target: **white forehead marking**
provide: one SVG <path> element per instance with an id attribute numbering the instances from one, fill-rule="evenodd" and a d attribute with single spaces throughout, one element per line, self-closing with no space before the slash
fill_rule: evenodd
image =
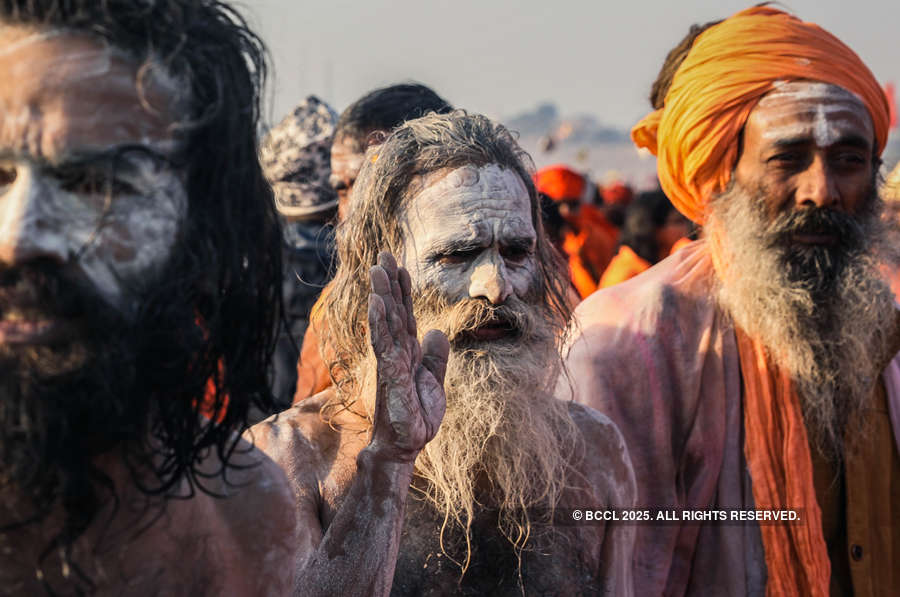
<path id="1" fill-rule="evenodd" d="M 856 100 L 862 104 L 861 98 L 854 93 L 842 87 L 833 84 L 816 81 L 777 81 L 774 85 L 775 89 L 760 100 L 761 105 L 778 101 L 795 100 L 829 100 L 833 101 L 848 100 Z"/>
<path id="2" fill-rule="evenodd" d="M 871 120 L 863 102 L 857 95 L 841 87 L 827 83 L 808 81 L 794 81 L 790 82 L 777 82 L 774 90 L 761 99 L 758 106 L 772 113 L 764 117 L 759 114 L 756 116 L 767 126 L 762 135 L 764 139 L 796 137 L 811 133 L 817 145 L 821 147 L 830 146 L 840 138 L 841 134 L 849 131 L 860 124 L 865 125 L 865 133 L 873 135 Z M 815 114 L 811 122 L 799 122 L 790 116 L 801 113 L 807 114 L 812 111 L 814 105 Z M 853 116 L 859 121 L 854 122 Z M 784 123 L 785 118 L 790 122 Z"/>

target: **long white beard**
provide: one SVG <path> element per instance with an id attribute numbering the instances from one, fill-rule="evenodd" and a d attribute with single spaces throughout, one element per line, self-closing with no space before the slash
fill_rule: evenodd
<path id="1" fill-rule="evenodd" d="M 871 207 L 858 216 L 855 245 L 835 260 L 823 259 L 809 267 L 816 271 L 808 278 L 829 281 L 819 288 L 816 282 L 802 281 L 796 270 L 790 271 L 786 245 L 777 242 L 777 227 L 764 213 L 764 191 L 753 193 L 736 185 L 714 200 L 704 232 L 723 250 L 729 273 L 720 284 L 718 300 L 739 327 L 762 342 L 774 363 L 790 373 L 802 402 L 806 427 L 812 442 L 826 458 L 840 459 L 844 449 L 843 439 L 848 429 L 859 432 L 863 421 L 857 415 L 871 400 L 875 383 L 888 356 L 896 313 L 892 293 L 879 274 L 878 265 L 885 249 L 883 228 L 878 218 L 879 201 L 873 195 Z"/>
<path id="2" fill-rule="evenodd" d="M 452 345 L 445 381 L 447 410 L 436 437 L 426 445 L 416 462 L 417 487 L 445 520 L 441 533 L 451 527 L 463 531 L 468 545 L 469 529 L 479 509 L 487 507 L 498 512 L 500 529 L 518 551 L 527 542 L 536 509 L 549 519 L 566 485 L 567 474 L 581 446 L 581 435 L 569 413 L 566 403 L 553 397 L 552 391 L 562 364 L 556 344 L 562 324 L 553 324 L 553 317 L 539 307 L 520 302 L 510 310 L 518 313 L 522 333 L 517 338 L 480 342 L 460 339 L 462 331 L 475 328 L 486 316 L 475 302 L 450 306 L 433 293 L 417 299 L 416 316 L 419 330 L 438 329 L 447 333 Z M 375 371 L 373 358 L 364 363 L 358 377 L 363 396 L 374 395 Z M 465 558 L 459 563 L 465 569 L 469 553 L 447 555 Z"/>

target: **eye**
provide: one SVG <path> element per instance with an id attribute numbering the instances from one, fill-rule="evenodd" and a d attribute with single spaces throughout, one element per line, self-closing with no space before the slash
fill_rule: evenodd
<path id="1" fill-rule="evenodd" d="M 16 180 L 17 176 L 17 172 L 14 167 L 6 166 L 0 166 L 0 187 L 4 187 L 10 185 Z"/>
<path id="2" fill-rule="evenodd" d="M 87 169 L 60 173 L 60 187 L 64 190 L 76 194 L 87 196 L 117 197 L 122 195 L 137 194 L 136 189 L 128 182 L 120 178 L 108 175 L 104 172 Z"/>
<path id="3" fill-rule="evenodd" d="M 481 250 L 480 248 L 475 248 L 473 249 L 469 249 L 456 251 L 442 254 L 436 257 L 436 261 L 445 265 L 451 265 L 465 263 L 470 261 L 477 257 Z"/>
<path id="4" fill-rule="evenodd" d="M 520 264 L 524 262 L 532 255 L 533 251 L 530 247 L 517 246 L 501 248 L 501 255 L 505 260 L 514 264 Z"/>
<path id="5" fill-rule="evenodd" d="M 854 169 L 865 165 L 869 163 L 869 159 L 867 155 L 857 151 L 841 151 L 832 158 L 835 165 L 838 167 L 849 169 Z"/>
<path id="6" fill-rule="evenodd" d="M 803 159 L 801 154 L 798 152 L 783 152 L 772 156 L 766 161 L 769 163 L 773 163 L 777 165 L 782 164 L 792 164 L 799 163 Z"/>

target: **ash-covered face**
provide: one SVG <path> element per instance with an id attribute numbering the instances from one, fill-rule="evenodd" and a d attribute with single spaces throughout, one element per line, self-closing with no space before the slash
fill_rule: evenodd
<path id="1" fill-rule="evenodd" d="M 424 187 L 412 200 L 402 219 L 404 241 L 400 262 L 410 273 L 414 288 L 436 292 L 452 304 L 469 298 L 496 306 L 504 305 L 511 297 L 524 300 L 533 292 L 537 274 L 535 255 L 536 233 L 532 220 L 531 202 L 524 183 L 515 172 L 492 164 L 481 167 L 466 166 L 447 173 L 443 172 L 425 180 Z M 502 339 L 510 331 L 500 322 L 488 322 L 471 333 L 478 340 Z"/>
<path id="2" fill-rule="evenodd" d="M 143 79 L 143 99 L 140 94 L 136 64 L 121 52 L 86 37 L 62 31 L 39 31 L 19 26 L 4 26 L 0 31 L 0 95 L 0 267 L 5 303 L 0 309 L 0 343 L 8 345 L 36 345 L 57 339 L 67 323 L 44 313 L 31 292 L 17 291 L 17 271 L 48 264 L 93 293 L 127 320 L 137 310 L 139 298 L 134 289 L 151 282 L 167 262 L 188 209 L 183 173 L 172 166 L 169 159 L 178 149 L 169 129 L 177 98 L 176 86 L 158 72 Z"/>

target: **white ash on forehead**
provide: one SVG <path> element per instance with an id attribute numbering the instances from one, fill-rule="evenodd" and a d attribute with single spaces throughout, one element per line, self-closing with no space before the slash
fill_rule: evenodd
<path id="1" fill-rule="evenodd" d="M 518 175 L 511 171 L 496 164 L 489 164 L 483 167 L 465 166 L 454 171 L 447 175 L 445 179 L 448 186 L 453 187 L 459 187 L 479 185 L 484 193 L 495 193 L 516 194 L 522 185 Z"/>

